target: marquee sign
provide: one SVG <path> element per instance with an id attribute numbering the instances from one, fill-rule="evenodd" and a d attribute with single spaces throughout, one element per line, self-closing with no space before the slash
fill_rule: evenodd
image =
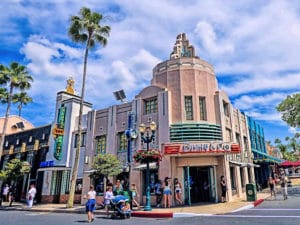
<path id="1" fill-rule="evenodd" d="M 58 160 L 61 160 L 62 156 L 62 150 L 64 133 L 65 117 L 66 111 L 66 107 L 61 107 L 60 109 L 59 107 L 58 114 L 57 123 L 54 127 L 52 131 L 55 141 L 54 146 L 54 158 Z"/>
<path id="2" fill-rule="evenodd" d="M 181 153 L 179 154 L 198 153 L 232 153 L 230 154 L 240 153 L 240 148 L 238 144 L 232 143 L 221 142 L 197 143 L 192 143 L 186 142 L 188 143 L 168 144 L 164 145 L 164 153 L 167 154 L 176 154 Z"/>

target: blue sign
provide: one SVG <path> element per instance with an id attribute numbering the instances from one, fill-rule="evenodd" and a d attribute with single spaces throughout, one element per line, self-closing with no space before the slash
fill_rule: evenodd
<path id="1" fill-rule="evenodd" d="M 55 166 L 54 165 L 54 161 L 53 160 L 51 161 L 46 161 L 40 162 L 40 168 L 51 167 Z"/>

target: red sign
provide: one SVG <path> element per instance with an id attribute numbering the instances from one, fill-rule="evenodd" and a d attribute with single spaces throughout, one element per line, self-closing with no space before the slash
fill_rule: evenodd
<path id="1" fill-rule="evenodd" d="M 214 143 L 210 143 L 184 143 L 176 145 L 172 144 L 164 146 L 164 153 L 167 154 L 175 154 L 182 153 L 180 154 L 195 153 L 232 153 L 230 154 L 240 153 L 240 148 L 238 144 L 228 143 L 222 143 L 218 142 Z"/>

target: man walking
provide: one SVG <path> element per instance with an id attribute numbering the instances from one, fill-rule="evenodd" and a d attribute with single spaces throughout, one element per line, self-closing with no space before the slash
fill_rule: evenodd
<path id="1" fill-rule="evenodd" d="M 33 205 L 33 203 L 36 193 L 37 192 L 34 184 L 32 184 L 31 183 L 30 188 L 28 192 L 28 206 L 30 209 Z"/>

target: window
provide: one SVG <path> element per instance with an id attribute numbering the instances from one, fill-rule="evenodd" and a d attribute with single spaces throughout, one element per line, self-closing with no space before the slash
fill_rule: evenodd
<path id="1" fill-rule="evenodd" d="M 241 148 L 241 143 L 240 136 L 237 132 L 236 135 L 236 141 L 239 145 Z"/>
<path id="2" fill-rule="evenodd" d="M 199 102 L 200 116 L 200 120 L 207 120 L 206 105 L 206 100 L 204 96 L 200 96 L 199 98 Z"/>
<path id="3" fill-rule="evenodd" d="M 81 147 L 85 147 L 86 143 L 86 134 L 84 131 L 81 136 Z M 75 134 L 74 143 L 74 148 L 76 148 L 77 147 L 78 135 L 79 134 Z"/>
<path id="4" fill-rule="evenodd" d="M 229 109 L 229 103 L 228 103 L 224 101 L 223 102 L 223 108 L 225 116 L 229 117 L 230 116 Z"/>
<path id="5" fill-rule="evenodd" d="M 96 177 L 98 178 L 94 179 L 94 185 L 97 196 L 105 195 L 104 194 L 104 176 L 99 176 L 101 177 Z"/>
<path id="6" fill-rule="evenodd" d="M 245 150 L 249 150 L 248 141 L 247 137 L 245 137 L 243 138 L 244 146 Z"/>
<path id="7" fill-rule="evenodd" d="M 155 194 L 155 184 L 157 183 L 158 179 L 158 170 L 156 169 L 150 169 L 150 179 L 149 183 L 150 189 L 150 194 L 153 195 Z M 143 170 L 143 185 L 142 183 L 143 190 L 143 194 L 146 195 L 146 170 Z"/>
<path id="8" fill-rule="evenodd" d="M 100 137 L 96 137 L 96 152 L 97 156 L 99 154 L 105 154 L 106 152 L 106 136 L 98 136 Z"/>
<path id="9" fill-rule="evenodd" d="M 224 141 L 228 141 L 231 142 L 232 140 L 232 134 L 230 129 L 226 128 L 226 138 L 225 136 L 226 140 Z"/>
<path id="10" fill-rule="evenodd" d="M 185 108 L 186 116 L 186 120 L 193 120 L 193 107 L 192 100 L 192 96 L 185 96 Z"/>
<path id="11" fill-rule="evenodd" d="M 119 145 L 118 152 L 122 152 L 127 151 L 127 145 L 128 141 L 126 136 L 125 133 L 126 132 L 122 132 L 118 134 L 118 141 Z"/>
<path id="12" fill-rule="evenodd" d="M 245 187 L 245 182 L 244 175 L 243 170 L 244 172 L 243 168 L 240 168 L 240 172 L 241 182 L 241 186 L 244 187 Z"/>
<path id="13" fill-rule="evenodd" d="M 235 179 L 236 181 L 235 174 L 235 167 L 230 167 L 230 174 L 231 182 L 232 190 L 236 190 L 236 186 Z"/>
<path id="14" fill-rule="evenodd" d="M 144 114 L 149 114 L 158 112 L 157 111 L 157 98 L 152 98 L 150 99 L 144 100 Z"/>

